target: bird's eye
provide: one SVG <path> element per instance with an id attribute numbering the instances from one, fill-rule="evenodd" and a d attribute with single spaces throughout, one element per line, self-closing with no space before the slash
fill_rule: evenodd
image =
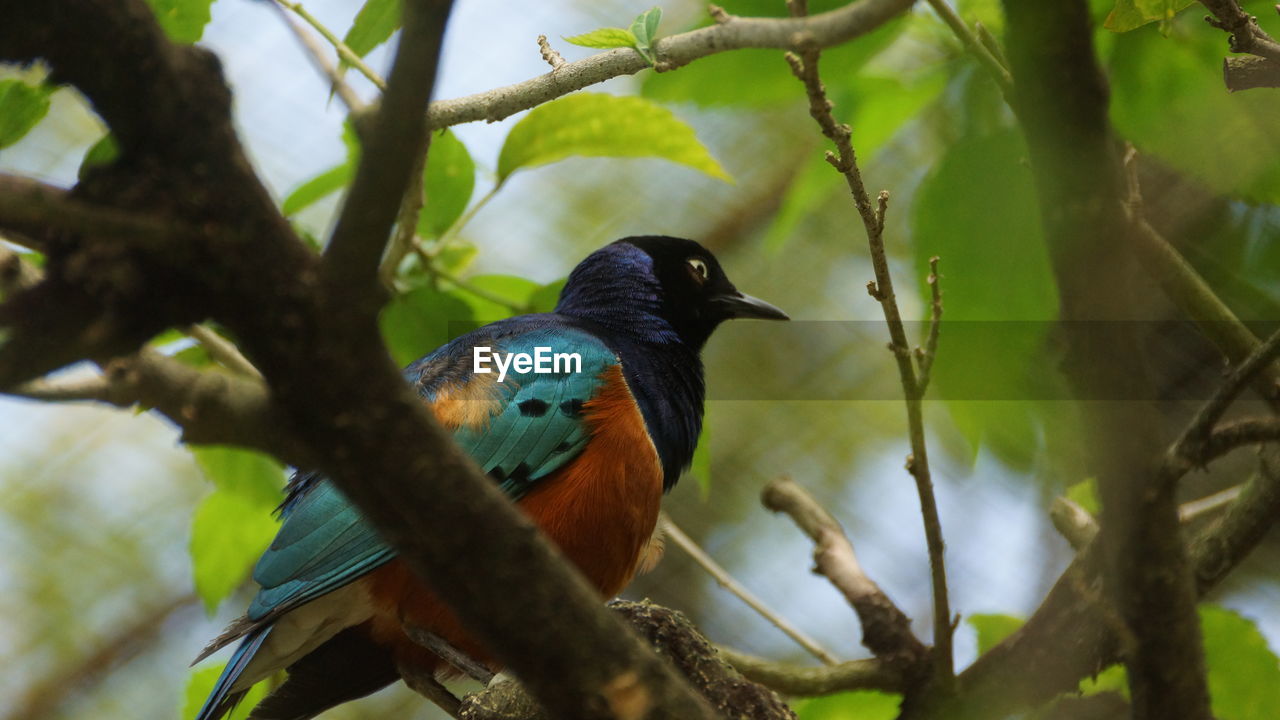
<path id="1" fill-rule="evenodd" d="M 709 272 L 706 262 L 700 258 L 696 257 L 690 257 L 687 261 L 689 267 L 695 278 L 700 284 L 705 282 L 708 278 Z"/>

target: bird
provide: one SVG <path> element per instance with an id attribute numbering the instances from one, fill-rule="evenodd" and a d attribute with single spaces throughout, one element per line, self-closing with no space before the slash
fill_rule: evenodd
<path id="1" fill-rule="evenodd" d="M 545 533 L 606 599 L 615 596 L 662 551 L 656 528 L 661 499 L 690 465 L 703 421 L 705 382 L 700 352 L 717 325 L 732 318 L 790 319 L 781 309 L 737 290 L 711 252 L 696 241 L 665 236 L 624 237 L 591 253 L 570 272 L 553 312 L 513 316 L 463 334 L 409 365 L 403 374 L 455 441 Z M 403 663 L 446 677 L 452 668 L 405 635 L 406 623 L 432 632 L 457 649 L 497 669 L 497 663 L 462 630 L 454 614 L 403 563 L 331 481 L 317 473 L 298 470 L 291 477 L 280 509 L 280 530 L 251 573 L 259 587 L 246 612 L 203 650 L 192 665 L 236 641 L 240 642 L 196 718 L 218 720 L 235 707 L 254 684 L 286 668 L 288 678 L 251 711 L 250 719 L 301 720 L 371 693 L 399 679 Z M 522 353 L 536 358 L 539 347 L 564 363 L 515 362 Z M 506 358 L 506 372 L 479 361 Z"/>

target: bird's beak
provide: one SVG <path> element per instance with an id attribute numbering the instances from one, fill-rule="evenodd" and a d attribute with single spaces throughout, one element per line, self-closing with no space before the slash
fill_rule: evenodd
<path id="1" fill-rule="evenodd" d="M 728 318 L 748 318 L 778 320 L 790 320 L 789 316 L 781 309 L 763 300 L 735 291 L 734 292 L 716 297 L 713 302 L 724 312 Z"/>

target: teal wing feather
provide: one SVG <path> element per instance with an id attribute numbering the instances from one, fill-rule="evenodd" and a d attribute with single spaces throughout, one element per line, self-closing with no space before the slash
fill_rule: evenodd
<path id="1" fill-rule="evenodd" d="M 590 438 L 580 413 L 583 402 L 594 396 L 602 384 L 602 372 L 619 362 L 614 352 L 588 333 L 561 325 L 503 334 L 501 322 L 460 338 L 411 366 L 405 373 L 428 401 L 452 384 L 471 378 L 472 346 L 488 345 L 501 352 L 534 353 L 537 347 L 548 347 L 559 353 L 577 353 L 581 365 L 565 373 L 508 372 L 502 383 L 494 383 L 495 414 L 483 428 L 458 428 L 453 437 L 510 496 L 518 499 L 544 478 L 580 454 Z M 260 623 L 338 588 L 392 559 L 395 555 L 339 491 L 324 477 L 312 474 L 297 476 L 282 510 L 284 522 L 274 542 L 257 563 L 253 577 L 262 588 L 249 607 L 248 620 Z"/>

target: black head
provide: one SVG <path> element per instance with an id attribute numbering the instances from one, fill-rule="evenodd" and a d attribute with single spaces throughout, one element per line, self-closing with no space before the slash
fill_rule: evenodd
<path id="1" fill-rule="evenodd" d="M 556 309 L 559 313 L 587 318 L 616 330 L 640 335 L 643 339 L 661 342 L 676 339 L 697 349 L 701 347 L 714 329 L 723 321 L 734 318 L 789 319 L 783 311 L 768 303 L 740 292 L 727 277 L 717 260 L 705 247 L 691 240 L 662 236 L 642 236 L 621 239 L 593 253 L 581 262 L 570 275 Z"/>

